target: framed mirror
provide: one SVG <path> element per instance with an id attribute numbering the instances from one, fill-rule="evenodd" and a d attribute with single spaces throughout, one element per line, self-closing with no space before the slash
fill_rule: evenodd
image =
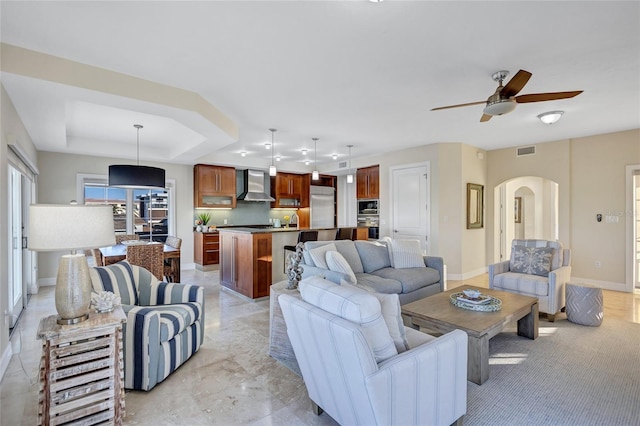
<path id="1" fill-rule="evenodd" d="M 467 183 L 467 229 L 480 229 L 484 227 L 483 200 L 484 186 L 479 184 Z"/>

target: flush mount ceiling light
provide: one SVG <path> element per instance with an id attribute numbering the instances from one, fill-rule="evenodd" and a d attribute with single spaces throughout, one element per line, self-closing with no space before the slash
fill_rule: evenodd
<path id="1" fill-rule="evenodd" d="M 132 126 L 137 129 L 137 165 L 110 165 L 108 171 L 108 186 L 128 188 L 165 188 L 165 170 L 160 168 L 139 165 L 139 137 L 140 129 L 144 127 L 138 123 Z"/>
<path id="2" fill-rule="evenodd" d="M 312 180 L 319 180 L 319 173 L 317 169 L 317 144 L 318 138 L 311 138 L 314 142 L 314 169 L 312 173 Z"/>
<path id="3" fill-rule="evenodd" d="M 540 120 L 542 123 L 550 125 L 556 123 L 562 116 L 564 112 L 565 111 L 551 111 L 540 114 L 537 116 Z"/>
<path id="4" fill-rule="evenodd" d="M 310 162 L 309 160 L 305 160 L 304 164 L 305 162 L 305 166 L 306 164 L 307 166 L 311 163 Z"/>
<path id="5" fill-rule="evenodd" d="M 269 168 L 269 175 L 272 176 L 276 176 L 277 172 L 276 165 L 275 167 L 274 160 L 274 133 L 278 130 L 270 127 L 269 131 L 271 132 L 271 164 Z"/>
<path id="6" fill-rule="evenodd" d="M 267 150 L 271 149 L 272 144 L 268 142 L 264 144 L 266 150 L 267 148 Z"/>
<path id="7" fill-rule="evenodd" d="M 304 148 L 301 150 L 302 154 L 306 156 L 308 152 L 309 151 L 305 148 Z"/>
<path id="8" fill-rule="evenodd" d="M 354 146 L 351 144 L 347 145 L 347 146 L 349 150 L 349 159 L 348 166 L 347 183 L 351 184 L 354 180 L 354 177 L 351 171 L 351 148 Z"/>
<path id="9" fill-rule="evenodd" d="M 332 157 L 333 160 L 337 160 L 338 159 L 338 155 L 337 154 L 333 154 Z"/>
<path id="10" fill-rule="evenodd" d="M 281 161 L 281 157 L 279 156 L 280 155 L 276 156 L 276 162 L 277 162 Z"/>
<path id="11" fill-rule="evenodd" d="M 241 154 L 242 157 L 246 157 L 246 154 L 248 154 L 244 151 L 242 151 Z"/>

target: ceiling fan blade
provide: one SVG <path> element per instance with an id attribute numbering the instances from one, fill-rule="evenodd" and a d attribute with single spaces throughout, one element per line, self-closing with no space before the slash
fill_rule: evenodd
<path id="1" fill-rule="evenodd" d="M 492 117 L 492 116 L 487 114 L 483 114 L 480 120 L 480 122 L 485 122 L 489 121 Z"/>
<path id="2" fill-rule="evenodd" d="M 431 111 L 441 110 L 446 109 L 461 107 L 474 105 L 485 104 L 486 104 L 486 101 L 477 101 L 479 102 L 474 102 L 462 104 L 453 105 L 441 107 L 439 107 L 431 109 Z"/>
<path id="3" fill-rule="evenodd" d="M 508 98 L 514 96 L 521 91 L 531 77 L 533 75 L 529 72 L 524 70 L 519 70 L 510 80 L 504 87 L 501 92 L 501 96 Z"/>
<path id="4" fill-rule="evenodd" d="M 514 97 L 517 103 L 527 103 L 554 100 L 572 98 L 582 93 L 584 91 L 570 91 L 566 92 L 555 92 L 549 93 L 527 94 Z"/>

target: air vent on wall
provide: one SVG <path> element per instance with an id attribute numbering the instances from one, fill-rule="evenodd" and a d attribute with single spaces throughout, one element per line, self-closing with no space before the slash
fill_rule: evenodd
<path id="1" fill-rule="evenodd" d="M 526 147 L 523 147 L 517 148 L 516 153 L 517 156 L 531 155 L 535 154 L 535 146 L 530 146 Z"/>
<path id="2" fill-rule="evenodd" d="M 347 161 L 341 161 L 343 162 L 339 162 L 338 167 L 341 168 L 346 168 L 347 166 Z"/>

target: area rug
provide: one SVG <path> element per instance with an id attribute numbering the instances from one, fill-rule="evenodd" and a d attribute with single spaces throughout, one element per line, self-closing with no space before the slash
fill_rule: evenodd
<path id="1" fill-rule="evenodd" d="M 533 340 L 517 336 L 515 329 L 509 329 L 490 340 L 490 379 L 481 386 L 468 382 L 468 401 L 467 414 L 464 418 L 464 426 L 477 425 L 640 425 L 640 325 L 606 317 L 601 327 L 588 327 L 574 324 L 562 318 L 553 323 L 540 319 L 539 339 Z"/>

